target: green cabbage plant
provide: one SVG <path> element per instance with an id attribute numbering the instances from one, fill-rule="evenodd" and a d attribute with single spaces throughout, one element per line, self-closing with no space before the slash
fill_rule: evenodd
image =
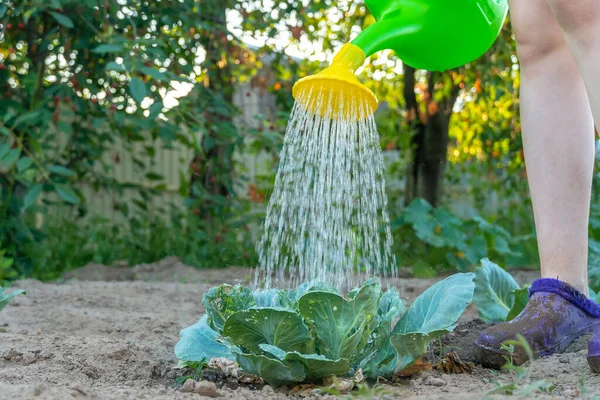
<path id="1" fill-rule="evenodd" d="M 304 283 L 294 290 L 274 289 L 255 291 L 243 286 L 222 285 L 211 289 L 204 295 L 203 303 L 207 313 L 195 324 L 182 330 L 175 351 L 177 358 L 185 362 L 198 362 L 220 357 L 236 360 L 244 371 L 259 376 L 273 386 L 306 382 L 318 382 L 327 376 L 349 376 L 361 369 L 364 375 L 371 378 L 390 376 L 403 370 L 425 353 L 428 345 L 433 339 L 453 330 L 458 319 L 472 299 L 474 288 L 473 273 L 458 273 L 438 282 L 423 293 L 408 308 L 395 289 L 383 291 L 377 279 L 368 280 L 364 285 L 351 291 L 346 298 L 330 287 L 321 283 Z"/>

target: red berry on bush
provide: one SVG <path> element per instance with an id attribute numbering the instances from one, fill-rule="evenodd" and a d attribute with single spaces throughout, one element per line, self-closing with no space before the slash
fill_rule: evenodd
<path id="1" fill-rule="evenodd" d="M 216 243 L 219 243 L 221 241 L 221 237 L 220 235 L 216 235 L 215 240 Z"/>
<path id="2" fill-rule="evenodd" d="M 71 99 L 68 95 L 67 97 L 64 98 L 64 102 L 66 103 L 70 103 Z"/>
<path id="3" fill-rule="evenodd" d="M 75 111 L 73 112 L 77 111 L 77 106 L 76 105 L 72 105 L 71 109 L 73 110 L 71 111 Z"/>
<path id="4" fill-rule="evenodd" d="M 93 98 L 90 100 L 94 103 L 97 103 L 98 99 L 97 101 L 97 98 Z"/>
<path id="5" fill-rule="evenodd" d="M 9 30 L 11 30 L 13 26 L 11 26 L 13 25 L 9 23 L 6 25 L 6 29 Z"/>
<path id="6" fill-rule="evenodd" d="M 57 103 L 59 103 L 61 99 L 60 96 L 56 95 L 54 98 L 54 102 Z"/>
<path id="7" fill-rule="evenodd" d="M 111 104 L 110 109 L 112 111 L 116 110 L 116 106 L 113 104 Z"/>
<path id="8" fill-rule="evenodd" d="M 18 28 L 20 29 L 24 29 L 25 28 L 25 24 L 22 22 L 18 24 Z"/>
<path id="9" fill-rule="evenodd" d="M 196 215 L 200 215 L 200 209 L 194 209 L 193 213 Z"/>
<path id="10" fill-rule="evenodd" d="M 251 95 L 250 92 L 247 92 L 246 95 L 248 97 L 252 96 Z"/>
<path id="11" fill-rule="evenodd" d="M 0 64 L 0 70 L 2 70 L 6 69 L 6 65 L 4 64 Z"/>
<path id="12" fill-rule="evenodd" d="M 15 53 L 15 49 L 11 47 L 11 48 L 8 49 L 8 51 L 10 54 L 14 54 Z"/>

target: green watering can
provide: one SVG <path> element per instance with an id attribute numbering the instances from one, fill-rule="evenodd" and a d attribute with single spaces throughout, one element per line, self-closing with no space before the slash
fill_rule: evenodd
<path id="1" fill-rule="evenodd" d="M 303 78 L 294 84 L 293 95 L 297 102 L 319 115 L 334 118 L 358 119 L 373 114 L 377 107 L 377 99 L 370 89 L 361 84 L 354 74 L 369 56 L 379 51 L 388 49 L 393 50 L 404 63 L 418 69 L 441 71 L 464 65 L 483 55 L 497 39 L 508 11 L 507 0 L 364 0 L 376 21 L 351 42 L 344 45 L 334 58 L 331 66 L 317 74 Z"/>

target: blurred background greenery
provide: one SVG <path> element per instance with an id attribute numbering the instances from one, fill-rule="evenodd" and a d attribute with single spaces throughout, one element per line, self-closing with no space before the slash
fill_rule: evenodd
<path id="1" fill-rule="evenodd" d="M 91 263 L 146 263 L 174 254 L 190 265 L 200 267 L 255 266 L 255 244 L 260 235 L 266 207 L 272 188 L 288 115 L 293 103 L 291 87 L 298 78 L 318 71 L 334 52 L 373 20 L 361 2 L 322 0 L 135 0 L 5 0 L 0 3 L 0 283 L 24 277 L 55 280 L 62 272 Z M 451 270 L 471 270 L 484 255 L 505 266 L 536 266 L 537 260 L 533 220 L 522 151 L 518 113 L 519 66 L 509 19 L 489 53 L 466 66 L 439 74 L 405 67 L 392 53 L 378 53 L 359 75 L 381 100 L 377 118 L 386 163 L 390 213 L 398 261 L 419 277 Z M 595 239 L 600 235 L 600 209 L 593 206 L 590 232 Z"/>

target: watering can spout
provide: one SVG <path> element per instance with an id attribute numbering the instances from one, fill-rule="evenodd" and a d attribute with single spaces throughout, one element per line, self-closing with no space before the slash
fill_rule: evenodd
<path id="1" fill-rule="evenodd" d="M 363 65 L 366 58 L 364 52 L 357 46 L 347 42 L 335 56 L 330 66 L 317 74 L 303 78 L 294 85 L 292 92 L 293 97 L 310 111 L 318 115 L 329 118 L 358 120 L 374 113 L 377 107 L 377 99 L 373 92 L 361 83 L 355 75 L 356 70 Z"/>
<path id="2" fill-rule="evenodd" d="M 507 0 L 403 0 L 364 0 L 376 22 L 369 26 L 350 43 L 345 45 L 335 57 L 331 66 L 313 77 L 304 78 L 297 82 L 292 92 L 297 102 L 308 103 L 308 93 L 321 93 L 336 99 L 332 102 L 312 102 L 310 107 L 321 115 L 331 114 L 331 110 L 321 110 L 325 107 L 338 107 L 337 115 L 348 116 L 348 108 L 353 99 L 360 99 L 368 113 L 374 113 L 377 105 L 375 95 L 354 77 L 354 73 L 367 57 L 382 50 L 393 50 L 404 63 L 418 69 L 441 71 L 451 69 L 469 63 L 484 54 L 492 45 L 498 36 L 508 11 Z"/>

